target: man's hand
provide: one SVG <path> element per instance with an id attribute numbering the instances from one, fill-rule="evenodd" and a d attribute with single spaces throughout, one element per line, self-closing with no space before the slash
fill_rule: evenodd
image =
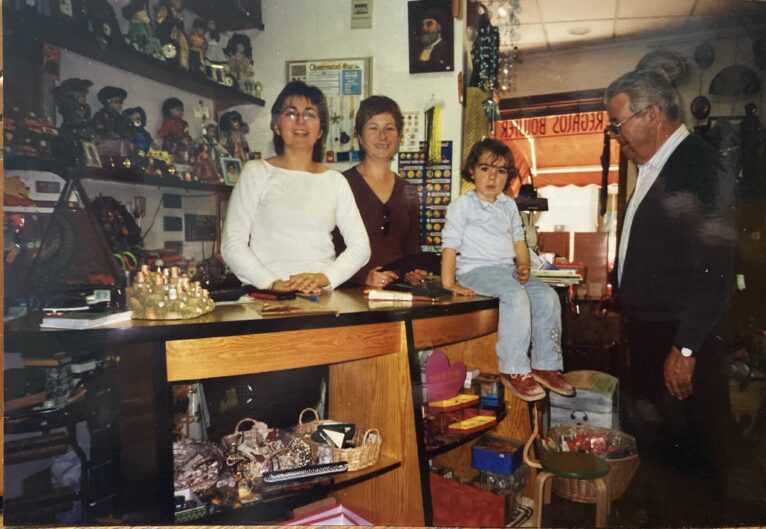
<path id="1" fill-rule="evenodd" d="M 664 363 L 664 381 L 667 388 L 671 395 L 680 400 L 688 398 L 693 392 L 692 378 L 696 361 L 695 357 L 684 357 L 681 352 L 677 347 L 673 346 L 667 356 Z"/>

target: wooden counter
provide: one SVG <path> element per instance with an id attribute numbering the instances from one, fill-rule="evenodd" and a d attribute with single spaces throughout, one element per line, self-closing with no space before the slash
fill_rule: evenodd
<path id="1" fill-rule="evenodd" d="M 484 371 L 498 371 L 494 347 L 497 322 L 497 300 L 479 297 L 435 305 L 421 304 L 372 308 L 357 289 L 332 292 L 315 303 L 299 300 L 324 313 L 262 318 L 258 312 L 259 304 L 223 305 L 199 319 L 172 322 L 134 321 L 103 328 L 80 331 L 40 330 L 32 317 L 6 325 L 6 351 L 76 351 L 97 349 L 116 357 L 116 391 L 118 395 L 123 523 L 167 523 L 172 521 L 172 427 L 169 406 L 170 383 L 282 370 L 315 365 L 329 365 L 328 400 L 331 418 L 379 429 L 383 436 L 382 457 L 400 463 L 396 468 L 335 491 L 337 498 L 368 519 L 382 525 L 430 526 L 431 518 L 426 457 L 419 418 L 422 392 L 412 384 L 420 379 L 417 351 L 438 346 L 454 361 L 458 360 Z M 506 419 L 497 427 L 501 434 L 524 439 L 530 433 L 525 404 L 511 399 Z M 440 457 L 464 466 L 470 464 L 466 444 Z M 6 510 L 6 521 L 10 523 L 12 514 Z"/>

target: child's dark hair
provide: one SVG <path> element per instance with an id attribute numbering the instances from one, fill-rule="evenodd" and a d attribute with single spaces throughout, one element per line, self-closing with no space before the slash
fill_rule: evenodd
<path id="1" fill-rule="evenodd" d="M 510 185 L 511 180 L 518 174 L 510 148 L 506 144 L 499 140 L 491 138 L 485 138 L 476 142 L 471 148 L 467 156 L 461 169 L 461 176 L 468 182 L 474 183 L 474 179 L 469 170 L 477 165 L 482 155 L 486 152 L 490 152 L 497 158 L 501 158 L 505 160 L 508 171 L 508 176 L 503 191 L 507 190 Z"/>
<path id="2" fill-rule="evenodd" d="M 291 97 L 300 97 L 306 99 L 316 106 L 319 114 L 320 130 L 323 132 L 314 145 L 312 157 L 313 161 L 318 162 L 323 161 L 324 146 L 324 142 L 328 126 L 329 117 L 329 113 L 326 99 L 321 89 L 315 86 L 308 85 L 302 81 L 296 80 L 287 83 L 287 84 L 276 98 L 271 110 L 272 116 L 271 123 L 271 127 L 274 132 L 273 137 L 276 154 L 281 156 L 284 152 L 284 141 L 275 131 L 276 124 L 282 112 L 284 103 Z"/>

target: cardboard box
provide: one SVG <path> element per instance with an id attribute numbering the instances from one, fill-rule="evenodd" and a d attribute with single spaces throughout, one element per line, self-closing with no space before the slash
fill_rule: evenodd
<path id="1" fill-rule="evenodd" d="M 550 425 L 590 425 L 619 430 L 618 396 L 619 382 L 617 378 L 606 373 L 589 370 L 581 370 L 565 373 L 565 379 L 576 387 L 576 395 L 572 397 L 565 397 L 550 391 Z"/>
<path id="2" fill-rule="evenodd" d="M 477 470 L 491 472 L 497 474 L 511 474 L 523 463 L 523 449 L 524 443 L 518 440 L 492 435 L 483 435 L 471 449 L 471 466 Z"/>
<path id="3" fill-rule="evenodd" d="M 192 506 L 175 511 L 175 524 L 183 524 L 203 518 L 208 515 L 207 507 L 197 496 L 191 489 L 187 488 L 181 490 L 175 491 L 174 496 L 183 496 L 184 502 L 194 504 Z"/>

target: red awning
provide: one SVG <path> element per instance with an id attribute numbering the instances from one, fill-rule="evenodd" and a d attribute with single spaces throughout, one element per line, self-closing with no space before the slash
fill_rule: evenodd
<path id="1" fill-rule="evenodd" d="M 511 148 L 520 174 L 525 181 L 530 172 L 533 161 L 536 162 L 537 172 L 534 183 L 536 187 L 574 185 L 582 186 L 594 184 L 601 186 L 601 163 L 600 159 L 603 146 L 603 132 L 608 119 L 606 111 L 541 117 L 518 120 L 506 120 L 495 122 L 495 136 Z M 617 142 L 611 142 L 610 151 L 610 164 L 609 183 L 618 183 L 617 163 L 619 158 L 619 147 Z"/>

